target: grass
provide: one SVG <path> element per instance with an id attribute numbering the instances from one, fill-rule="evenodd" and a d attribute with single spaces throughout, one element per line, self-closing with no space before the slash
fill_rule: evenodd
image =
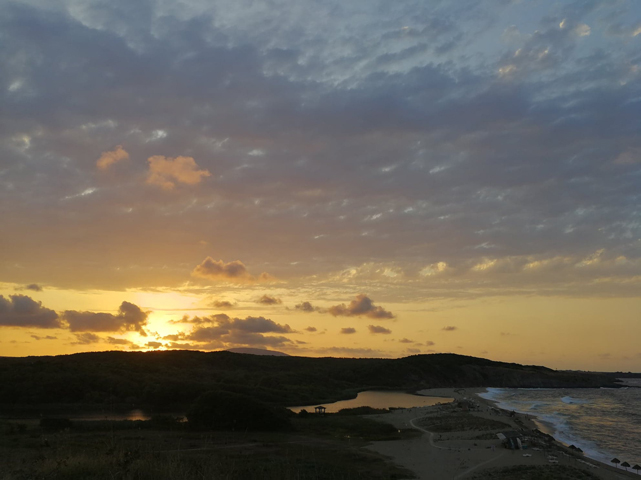
<path id="1" fill-rule="evenodd" d="M 106 430 L 104 424 L 84 425 L 77 421 L 72 429 L 53 433 L 44 432 L 39 426 L 31 425 L 19 430 L 10 423 L 0 423 L 0 480 L 24 480 L 36 478 L 46 480 L 114 479 L 129 480 L 237 479 L 328 480 L 374 479 L 387 480 L 413 477 L 412 473 L 394 465 L 381 456 L 358 448 L 369 440 L 399 438 L 405 435 L 386 425 L 363 418 L 327 415 L 321 418 L 296 419 L 295 431 L 286 433 L 252 432 L 196 432 L 184 427 L 171 430 L 157 426 L 153 428 L 135 428 L 131 423 L 111 422 L 113 428 Z"/>
<path id="2" fill-rule="evenodd" d="M 482 433 L 478 435 L 471 438 L 471 440 L 495 440 L 498 438 L 495 432 L 487 432 L 486 433 Z"/>
<path id="3" fill-rule="evenodd" d="M 483 418 L 466 413 L 450 413 L 452 414 L 443 415 L 436 417 L 428 417 L 420 420 L 417 424 L 431 432 L 443 433 L 469 431 L 487 431 L 511 429 L 510 425 L 497 420 Z"/>
<path id="4" fill-rule="evenodd" d="M 571 466 L 556 465 L 552 466 L 537 466 L 530 465 L 526 466 L 517 466 L 501 468 L 491 468 L 478 473 L 471 478 L 474 480 L 512 480 L 516 479 L 521 480 L 599 480 L 598 476 Z"/>
<path id="5" fill-rule="evenodd" d="M 332 414 L 323 416 L 313 415 L 303 418 L 299 416 L 292 421 L 295 430 L 304 434 L 336 439 L 367 442 L 374 441 L 396 440 L 404 438 L 409 438 L 421 435 L 416 429 L 407 429 L 399 430 L 392 425 L 357 416 Z"/>

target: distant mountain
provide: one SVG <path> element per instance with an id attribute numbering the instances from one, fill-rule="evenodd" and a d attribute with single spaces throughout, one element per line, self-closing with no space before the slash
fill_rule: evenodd
<path id="1" fill-rule="evenodd" d="M 237 348 L 232 348 L 225 351 L 234 353 L 238 353 L 255 355 L 276 356 L 290 356 L 287 354 L 282 352 L 263 349 L 251 348 L 244 348 L 241 347 Z"/>

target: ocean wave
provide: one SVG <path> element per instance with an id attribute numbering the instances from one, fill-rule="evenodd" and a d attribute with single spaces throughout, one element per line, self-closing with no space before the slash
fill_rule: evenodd
<path id="1" fill-rule="evenodd" d="M 633 389 L 628 390 L 616 389 L 606 391 L 595 389 L 581 389 L 574 391 L 569 395 L 561 389 L 544 392 L 539 389 L 493 389 L 480 397 L 495 401 L 500 408 L 531 415 L 541 431 L 550 434 L 558 441 L 566 445 L 573 445 L 581 449 L 586 457 L 608 464 L 611 458 L 616 457 L 624 459 L 630 462 L 639 463 L 639 446 L 641 446 L 637 432 L 641 424 L 641 391 Z"/>
<path id="2" fill-rule="evenodd" d="M 482 398 L 488 400 L 492 401 L 499 402 L 500 397 L 505 394 L 506 390 L 504 389 L 491 387 L 486 389 L 486 392 L 478 393 L 477 395 Z"/>
<path id="3" fill-rule="evenodd" d="M 561 401 L 566 404 L 586 404 L 591 403 L 587 400 L 583 400 L 579 399 L 569 396 L 565 396 L 561 398 Z"/>

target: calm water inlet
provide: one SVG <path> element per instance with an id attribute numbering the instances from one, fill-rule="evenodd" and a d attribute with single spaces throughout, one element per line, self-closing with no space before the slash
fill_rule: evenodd
<path id="1" fill-rule="evenodd" d="M 387 408 L 406 408 L 430 406 L 442 403 L 448 403 L 453 401 L 453 398 L 435 397 L 431 397 L 400 392 L 378 391 L 365 391 L 358 394 L 356 398 L 348 400 L 339 401 L 334 403 L 316 404 L 312 405 L 289 407 L 293 412 L 297 413 L 304 409 L 313 413 L 315 407 L 321 405 L 326 407 L 326 413 L 335 413 L 342 409 L 367 406 L 380 409 Z"/>

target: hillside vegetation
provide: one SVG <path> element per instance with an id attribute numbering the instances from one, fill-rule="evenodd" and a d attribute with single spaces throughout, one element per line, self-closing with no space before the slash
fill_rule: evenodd
<path id="1" fill-rule="evenodd" d="M 227 352 L 161 351 L 157 352 L 99 352 L 47 357 L 0 358 L 0 405 L 23 408 L 35 405 L 106 405 L 126 407 L 186 408 L 203 393 L 216 390 L 248 395 L 274 405 L 304 405 L 354 397 L 358 391 L 369 389 L 388 389 L 414 391 L 425 388 L 448 387 L 587 387 L 612 386 L 612 378 L 602 374 L 555 371 L 545 367 L 520 365 L 451 354 L 417 355 L 399 359 L 314 358 L 282 356 L 260 356 Z"/>

